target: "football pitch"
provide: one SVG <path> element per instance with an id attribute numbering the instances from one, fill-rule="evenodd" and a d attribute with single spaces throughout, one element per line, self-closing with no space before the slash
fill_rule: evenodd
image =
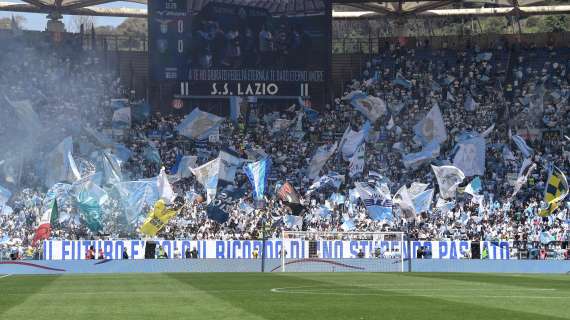
<path id="1" fill-rule="evenodd" d="M 0 276 L 0 319 L 78 319 L 289 319 L 358 319 L 570 319 L 570 276 L 560 275 L 476 274 L 438 273 L 298 273 L 272 274 L 250 273 L 174 273 L 170 274 L 105 274 L 53 276 Z"/>

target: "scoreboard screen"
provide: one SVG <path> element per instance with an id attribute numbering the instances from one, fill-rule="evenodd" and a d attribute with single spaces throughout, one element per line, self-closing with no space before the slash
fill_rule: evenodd
<path id="1" fill-rule="evenodd" d="M 168 84 L 175 87 L 177 95 L 182 97 L 211 96 L 249 96 L 302 97 L 318 104 L 324 103 L 330 68 L 331 4 L 326 0 L 149 0 L 149 44 L 150 78 L 153 83 Z"/>

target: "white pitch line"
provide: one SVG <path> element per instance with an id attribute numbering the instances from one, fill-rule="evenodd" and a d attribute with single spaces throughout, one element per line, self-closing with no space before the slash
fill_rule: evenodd
<path id="1" fill-rule="evenodd" d="M 6 274 L 8 275 L 4 275 L 0 276 L 0 279 L 5 278 L 11 276 L 11 274 Z"/>

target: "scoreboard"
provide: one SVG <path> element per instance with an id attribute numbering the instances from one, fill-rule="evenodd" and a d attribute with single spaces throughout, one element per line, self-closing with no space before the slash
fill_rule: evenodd
<path id="1" fill-rule="evenodd" d="M 330 73 L 331 13 L 331 2 L 326 0 L 148 0 L 149 22 L 149 43 L 150 79 L 153 85 L 161 84 L 173 87 L 175 97 L 208 97 L 241 96 L 274 97 L 300 97 L 311 100 L 314 105 L 325 104 Z"/>

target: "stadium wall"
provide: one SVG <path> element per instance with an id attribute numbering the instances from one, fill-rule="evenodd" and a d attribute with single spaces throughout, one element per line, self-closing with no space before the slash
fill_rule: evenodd
<path id="1" fill-rule="evenodd" d="M 234 260 L 224 259 L 183 259 L 181 260 L 106 260 L 44 261 L 27 260 L 9 261 L 0 261 L 0 275 L 39 274 L 53 274 L 57 275 L 72 274 L 136 273 L 166 273 L 189 272 L 262 272 L 262 259 L 238 259 Z M 542 273 L 565 274 L 570 273 L 570 262 L 558 260 L 547 261 L 529 260 L 426 260 L 412 260 L 412 272 L 462 272 L 485 273 Z M 304 259 L 300 260 L 287 260 L 285 272 L 396 272 L 401 271 L 399 261 L 387 259 Z M 266 259 L 265 264 L 265 272 L 281 272 L 281 261 L 277 259 Z M 404 271 L 408 271 L 408 263 L 404 262 Z"/>

